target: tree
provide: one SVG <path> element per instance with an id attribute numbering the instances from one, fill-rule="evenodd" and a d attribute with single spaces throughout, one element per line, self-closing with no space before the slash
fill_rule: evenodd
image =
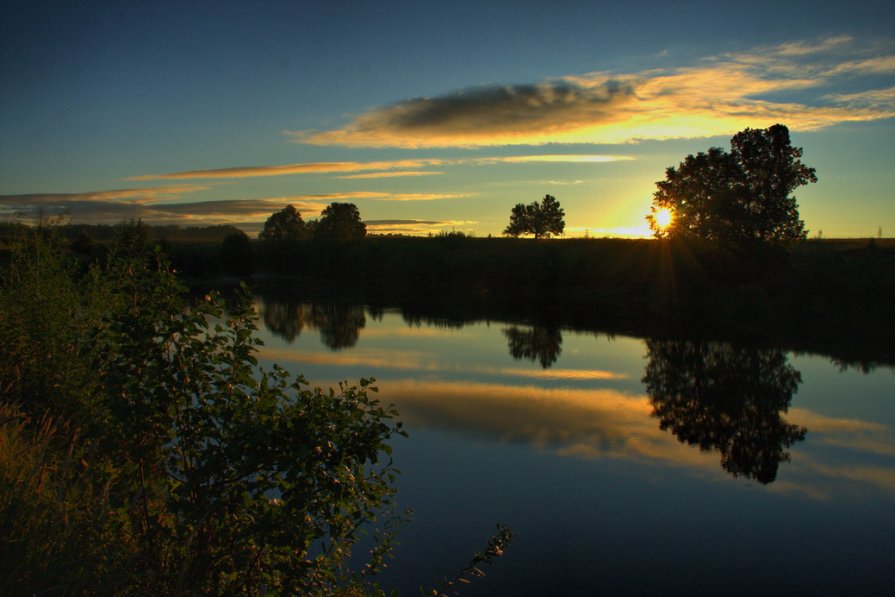
<path id="1" fill-rule="evenodd" d="M 363 238 L 366 234 L 366 226 L 361 220 L 358 208 L 354 204 L 333 202 L 321 212 L 321 219 L 317 222 L 314 232 L 315 239 L 330 242 L 349 242 Z"/>
<path id="2" fill-rule="evenodd" d="M 383 566 L 402 515 L 395 513 L 394 470 L 387 440 L 405 434 L 393 408 L 376 401 L 373 379 L 324 391 L 274 365 L 269 369 L 258 366 L 255 315 L 244 286 L 228 308 L 213 294 L 191 303 L 160 250 L 142 237 L 139 222 L 121 226 L 105 260 L 83 273 L 59 235 L 41 230 L 14 244 L 0 278 L 0 486 L 0 594 L 94 594 L 100 586 L 103 594 L 268 595 L 384 595 L 372 578 Z M 484 551 L 435 593 L 482 574 L 476 565 L 500 556 L 513 534 L 501 526 Z"/>
<path id="3" fill-rule="evenodd" d="M 730 153 L 716 147 L 687 157 L 677 168 L 668 167 L 665 180 L 656 183 L 658 190 L 654 193 L 651 213 L 646 217 L 655 235 L 660 238 L 693 235 L 710 240 L 740 244 L 753 243 L 782 243 L 805 238 L 804 222 L 799 219 L 798 205 L 792 192 L 800 186 L 817 181 L 815 170 L 801 163 L 802 149 L 791 145 L 788 127 L 777 124 L 767 129 L 746 129 L 732 137 Z M 671 222 L 663 222 L 660 215 L 671 211 Z"/>
<path id="4" fill-rule="evenodd" d="M 528 205 L 518 204 L 511 210 L 510 222 L 503 234 L 515 237 L 525 234 L 532 234 L 537 239 L 563 234 L 565 224 L 564 219 L 564 212 L 556 198 L 550 195 L 546 195 L 540 202 L 534 202 Z"/>
<path id="5" fill-rule="evenodd" d="M 284 209 L 271 215 L 265 223 L 263 229 L 259 235 L 259 239 L 266 241 L 294 241 L 308 238 L 309 234 L 307 226 L 301 217 L 301 214 L 295 209 L 293 205 L 287 205 Z"/>
<path id="6" fill-rule="evenodd" d="M 16 247 L 0 286 L 0 389 L 0 562 L 0 594 L 85 593 L 101 586 L 108 594 L 323 594 L 342 586 L 346 594 L 361 594 L 366 576 L 380 569 L 394 525 L 384 520 L 384 542 L 374 542 L 365 564 L 352 549 L 382 514 L 393 520 L 393 469 L 386 440 L 404 434 L 393 410 L 374 399 L 375 387 L 367 380 L 329 390 L 309 387 L 303 378 L 292 379 L 281 367 L 260 368 L 256 356 L 255 317 L 248 294 L 241 293 L 224 318 L 223 302 L 210 295 L 191 305 L 160 252 L 147 246 L 134 223 L 120 233 L 106 261 L 82 276 L 60 242 L 35 234 L 30 246 Z"/>

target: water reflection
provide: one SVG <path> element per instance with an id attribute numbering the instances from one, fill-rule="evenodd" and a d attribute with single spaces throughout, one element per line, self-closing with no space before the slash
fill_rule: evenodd
<path id="1" fill-rule="evenodd" d="M 308 317 L 305 312 L 305 305 L 300 303 L 263 300 L 263 321 L 266 328 L 274 334 L 282 338 L 288 343 L 292 344 L 300 334 Z"/>
<path id="2" fill-rule="evenodd" d="M 537 360 L 543 369 L 547 369 L 555 363 L 561 353 L 562 335 L 559 329 L 554 327 L 535 326 L 529 329 L 524 329 L 514 325 L 503 330 L 508 342 L 509 351 L 512 357 L 517 360 L 527 359 L 533 361 Z"/>
<path id="3" fill-rule="evenodd" d="M 791 356 L 789 350 L 753 350 L 718 342 L 676 342 L 607 336 L 509 322 L 496 327 L 485 321 L 463 325 L 459 319 L 416 318 L 401 310 L 339 306 L 324 307 L 322 302 L 266 300 L 260 306 L 268 332 L 287 342 L 269 342 L 259 357 L 293 368 L 324 386 L 372 375 L 380 380 L 383 401 L 396 403 L 403 419 L 411 428 L 449 431 L 458 438 L 476 438 L 527 445 L 559 455 L 588 460 L 647 462 L 754 479 L 780 493 L 796 493 L 827 499 L 835 489 L 860 484 L 895 492 L 891 403 L 879 398 L 881 391 L 889 396 L 892 382 L 878 373 L 862 375 L 844 374 L 815 357 Z M 859 397 L 875 405 L 876 410 L 851 412 Z M 789 450 L 797 462 L 780 471 L 780 463 L 789 460 Z M 843 393 L 857 398 L 844 403 L 837 398 Z M 803 442 L 806 427 L 811 430 L 811 442 Z M 798 388 L 799 404 L 790 408 Z"/>
<path id="4" fill-rule="evenodd" d="M 263 320 L 268 330 L 291 344 L 298 338 L 305 327 L 319 330 L 322 342 L 333 351 L 352 347 L 357 343 L 361 328 L 365 327 L 366 319 L 364 307 L 356 304 L 318 303 L 306 303 L 264 299 L 262 304 Z"/>
<path id="5" fill-rule="evenodd" d="M 660 429 L 671 431 L 681 442 L 699 446 L 702 451 L 720 451 L 722 467 L 735 476 L 743 476 L 767 484 L 775 481 L 779 463 L 790 459 L 785 449 L 805 438 L 806 428 L 788 423 L 783 417 L 801 381 L 801 374 L 789 364 L 786 355 L 779 349 L 761 350 L 735 347 L 728 343 L 654 340 L 646 340 L 648 360 L 643 380 L 653 407 L 652 415 L 660 420 Z"/>

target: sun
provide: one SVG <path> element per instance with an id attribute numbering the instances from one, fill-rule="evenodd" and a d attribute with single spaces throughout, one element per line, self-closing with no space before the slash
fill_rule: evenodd
<path id="1" fill-rule="evenodd" d="M 654 217 L 654 221 L 659 230 L 664 230 L 668 228 L 671 223 L 673 218 L 672 211 L 668 208 L 661 208 L 655 211 Z"/>

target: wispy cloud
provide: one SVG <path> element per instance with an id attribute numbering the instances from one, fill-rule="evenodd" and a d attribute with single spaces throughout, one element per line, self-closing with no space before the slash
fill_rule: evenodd
<path id="1" fill-rule="evenodd" d="M 198 185 L 171 185 L 157 187 L 135 188 L 80 192 L 76 193 L 45 193 L 10 195 L 0 195 L 0 217 L 21 217 L 27 220 L 43 215 L 48 216 L 71 215 L 90 215 L 83 220 L 91 222 L 95 218 L 101 221 L 117 222 L 129 218 L 139 218 L 151 210 L 148 206 L 155 202 L 177 200 L 186 194 L 208 190 L 212 187 Z"/>
<path id="2" fill-rule="evenodd" d="M 525 155 L 513 156 L 491 157 L 482 158 L 474 161 L 481 163 L 504 163 L 513 164 L 544 163 L 605 163 L 621 161 L 630 161 L 636 159 L 632 156 L 622 155 L 590 154 L 542 154 L 540 155 Z"/>
<path id="3" fill-rule="evenodd" d="M 162 174 L 149 174 L 129 177 L 128 180 L 141 181 L 158 180 L 205 179 L 223 179 L 246 178 L 304 174 L 363 172 L 415 169 L 444 163 L 444 160 L 434 159 L 409 159 L 405 160 L 366 162 L 318 162 L 260 166 L 241 166 L 211 169 L 181 171 Z"/>
<path id="4" fill-rule="evenodd" d="M 73 223 L 91 223 L 114 224 L 127 219 L 139 219 L 152 224 L 206 225 L 215 224 L 231 224 L 250 229 L 290 203 L 307 219 L 316 218 L 327 205 L 336 201 L 356 201 L 361 200 L 405 202 L 456 199 L 471 196 L 467 194 L 433 193 L 393 193 L 377 191 L 354 191 L 244 199 L 201 201 L 185 201 L 184 194 L 210 189 L 200 185 L 171 186 L 71 193 L 30 194 L 22 195 L 0 195 L 0 218 L 22 218 L 30 221 L 42 216 L 68 216 Z M 419 234 L 452 226 L 452 221 L 427 224 L 423 228 L 424 222 L 408 220 L 404 226 L 392 224 L 394 231 L 413 229 Z"/>
<path id="5" fill-rule="evenodd" d="M 84 203 L 128 200 L 132 203 L 143 203 L 165 199 L 177 198 L 184 194 L 200 191 L 208 190 L 212 187 L 198 185 L 173 185 L 169 186 L 121 189 L 72 193 L 43 193 L 0 196 L 0 207 L 11 207 L 18 206 L 25 207 L 55 205 L 70 202 Z"/>
<path id="6" fill-rule="evenodd" d="M 583 154 L 547 154 L 543 155 L 529 155 L 471 158 L 434 158 L 363 162 L 352 161 L 346 162 L 315 162 L 259 166 L 239 166 L 223 168 L 181 171 L 162 174 L 149 174 L 130 177 L 125 180 L 135 181 L 168 180 L 213 179 L 233 179 L 308 174 L 341 174 L 336 178 L 345 179 L 369 179 L 430 176 L 443 174 L 443 171 L 425 170 L 430 167 L 451 166 L 471 164 L 526 163 L 548 162 L 553 163 L 601 163 L 635 159 L 631 156 L 617 155 Z"/>
<path id="7" fill-rule="evenodd" d="M 384 178 L 407 177 L 411 177 L 437 175 L 443 174 L 443 172 L 437 171 L 387 171 L 385 172 L 377 172 L 358 174 L 339 176 L 340 179 L 375 179 Z"/>
<path id="8" fill-rule="evenodd" d="M 419 236 L 429 234 L 435 234 L 445 230 L 467 230 L 479 222 L 472 220 L 433 220 L 411 219 L 391 219 L 387 220 L 366 220 L 368 231 L 375 234 L 398 234 Z"/>
<path id="9" fill-rule="evenodd" d="M 888 49 L 869 56 L 851 37 L 841 36 L 812 41 L 799 41 L 708 58 L 693 66 L 649 70 L 637 73 L 594 73 L 519 85 L 485 85 L 434 97 L 413 98 L 370 110 L 335 130 L 290 132 L 294 140 L 308 144 L 377 147 L 463 147 L 558 143 L 622 143 L 640 140 L 700 137 L 728 135 L 747 127 L 766 126 L 780 121 L 799 131 L 819 130 L 842 122 L 878 120 L 895 117 L 895 101 L 864 76 L 895 73 L 895 56 Z M 850 92 L 830 95 L 830 88 L 847 84 Z M 781 99 L 781 91 L 799 99 Z M 867 96 L 880 100 L 868 106 Z"/>
<path id="10" fill-rule="evenodd" d="M 784 56 L 803 56 L 831 51 L 851 44 L 853 40 L 852 36 L 845 35 L 827 38 L 819 41 L 801 41 L 784 43 L 774 48 L 770 48 L 772 52 Z"/>
<path id="11" fill-rule="evenodd" d="M 349 191 L 318 194 L 296 195 L 279 199 L 288 203 L 295 202 L 317 202 L 324 204 L 335 201 L 356 200 L 366 199 L 376 201 L 394 201 L 398 202 L 417 201 L 428 201 L 467 198 L 473 195 L 468 193 L 396 193 L 380 191 Z"/>

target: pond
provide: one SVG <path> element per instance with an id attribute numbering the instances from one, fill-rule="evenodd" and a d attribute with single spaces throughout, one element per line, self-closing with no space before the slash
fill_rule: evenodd
<path id="1" fill-rule="evenodd" d="M 398 309 L 258 299 L 257 310 L 263 315 L 261 364 L 274 362 L 322 387 L 375 376 L 381 401 L 396 404 L 410 436 L 393 440 L 400 505 L 413 509 L 413 520 L 402 527 L 392 566 L 379 578 L 384 586 L 409 595 L 462 568 L 474 552 L 482 549 L 499 522 L 516 534 L 505 555 L 462 593 L 467 595 L 722 594 L 888 594 L 895 582 L 895 375 L 893 367 L 851 368 L 824 356 L 722 342 L 648 339 L 505 321 L 446 322 L 403 315 Z"/>

